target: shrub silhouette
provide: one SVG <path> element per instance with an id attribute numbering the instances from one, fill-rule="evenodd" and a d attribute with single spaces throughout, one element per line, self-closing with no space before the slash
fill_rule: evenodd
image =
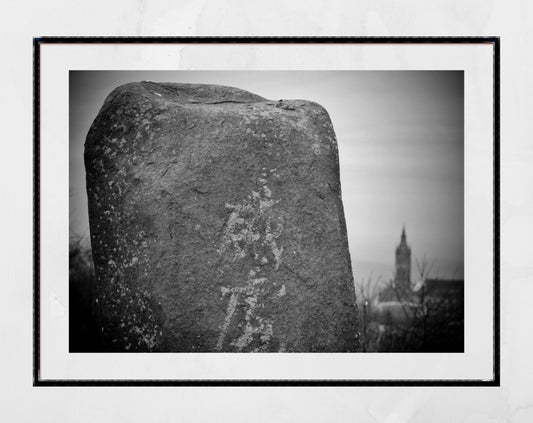
<path id="1" fill-rule="evenodd" d="M 88 352 L 100 350 L 101 345 L 99 337 L 94 302 L 95 277 L 93 261 L 88 237 L 79 236 L 75 234 L 71 234 L 69 242 L 69 348 L 70 352 Z"/>

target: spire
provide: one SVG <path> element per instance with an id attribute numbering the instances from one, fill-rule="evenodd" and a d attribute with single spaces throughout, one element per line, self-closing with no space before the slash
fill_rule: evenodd
<path id="1" fill-rule="evenodd" d="M 405 225 L 406 224 L 403 224 L 402 232 L 401 237 L 401 243 L 406 243 Z"/>

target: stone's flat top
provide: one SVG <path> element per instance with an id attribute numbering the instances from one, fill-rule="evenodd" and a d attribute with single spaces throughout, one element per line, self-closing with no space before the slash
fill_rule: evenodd
<path id="1" fill-rule="evenodd" d="M 304 100 L 269 100 L 248 91 L 228 86 L 205 84 L 173 83 L 164 83 L 143 81 L 124 84 L 116 88 L 109 94 L 89 131 L 86 142 L 86 153 L 93 154 L 98 153 L 89 146 L 114 148 L 109 144 L 118 139 L 133 143 L 133 147 L 138 150 L 141 144 L 149 144 L 154 138 L 161 138 L 162 132 L 171 128 L 173 133 L 180 136 L 196 136 L 204 145 L 208 143 L 204 137 L 214 137 L 221 139 L 230 134 L 236 140 L 246 141 L 255 137 L 268 138 L 267 142 L 293 139 L 296 131 L 311 141 L 309 146 L 315 154 L 325 142 L 337 154 L 337 145 L 330 117 L 325 108 L 315 102 Z M 131 134 L 136 133 L 133 141 Z"/>
<path id="2" fill-rule="evenodd" d="M 267 101 L 265 98 L 247 91 L 232 87 L 219 85 L 203 84 L 177 83 L 160 83 L 145 81 L 125 84 L 115 89 L 108 97 L 106 101 L 115 99 L 118 94 L 127 92 L 148 95 L 154 95 L 178 103 L 201 103 L 208 104 L 229 103 L 233 102 L 238 103 L 250 103 Z"/>
<path id="3" fill-rule="evenodd" d="M 270 100 L 250 92 L 233 87 L 218 85 L 143 81 L 139 82 L 128 83 L 118 87 L 109 94 L 104 103 L 103 110 L 110 105 L 122 104 L 126 105 L 139 102 L 139 98 L 145 98 L 153 102 L 159 101 L 159 105 L 153 103 L 151 107 L 162 108 L 176 106 L 188 107 L 215 106 L 221 106 L 230 110 L 234 106 L 242 111 L 250 112 L 254 106 L 261 110 L 261 106 L 267 106 L 269 111 L 274 106 L 281 111 L 301 111 L 302 106 L 328 116 L 327 111 L 319 104 L 311 101 L 295 99 L 291 100 Z"/>

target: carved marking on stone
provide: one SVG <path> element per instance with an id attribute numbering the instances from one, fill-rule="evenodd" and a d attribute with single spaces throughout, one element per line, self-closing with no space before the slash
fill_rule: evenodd
<path id="1" fill-rule="evenodd" d="M 235 310 L 237 303 L 237 299 L 238 293 L 232 293 L 230 298 L 226 312 L 226 316 L 219 336 L 216 348 L 219 352 L 221 350 L 228 330 L 231 322 L 231 319 Z M 223 290 L 223 295 L 225 292 Z"/>
<path id="2" fill-rule="evenodd" d="M 272 218 L 263 215 L 280 201 L 272 198 L 272 192 L 267 184 L 267 173 L 263 171 L 262 178 L 257 178 L 262 187 L 257 191 L 253 190 L 243 203 L 235 205 L 226 203 L 225 208 L 232 210 L 227 220 L 218 251 L 219 256 L 230 252 L 229 259 L 233 261 L 244 258 L 249 254 L 253 257 L 254 268 L 249 271 L 245 286 L 229 287 L 222 287 L 223 298 L 230 293 L 225 318 L 220 331 L 216 349 L 222 351 L 237 304 L 242 301 L 245 309 L 244 324 L 243 330 L 240 336 L 232 340 L 229 345 L 233 347 L 238 351 L 242 351 L 252 343 L 255 339 L 259 338 L 261 345 L 252 351 L 259 351 L 267 349 L 273 332 L 273 325 L 271 319 L 257 314 L 257 309 L 261 307 L 260 300 L 264 301 L 268 278 L 261 275 L 264 266 L 268 265 L 270 261 L 264 254 L 259 254 L 254 251 L 263 251 L 272 255 L 272 265 L 275 272 L 279 269 L 283 248 L 278 246 L 276 241 L 283 231 L 283 223 L 280 218 L 273 230 L 271 222 Z M 285 294 L 285 285 L 273 298 L 279 298 Z"/>

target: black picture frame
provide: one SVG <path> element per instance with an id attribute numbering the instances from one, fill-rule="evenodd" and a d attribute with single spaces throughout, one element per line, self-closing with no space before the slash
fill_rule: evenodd
<path id="1" fill-rule="evenodd" d="M 489 37 L 39 37 L 33 39 L 33 385 L 37 387 L 70 386 L 158 386 L 240 386 L 381 386 L 385 387 L 400 386 L 500 386 L 500 191 L 500 39 L 496 36 Z M 302 380 L 132 380 L 42 380 L 40 374 L 40 309 L 41 305 L 40 290 L 40 151 L 40 82 L 40 50 L 43 44 L 124 44 L 250 44 L 441 44 L 483 44 L 492 46 L 493 56 L 493 152 L 493 174 L 494 178 L 493 195 L 494 208 L 493 229 L 493 312 L 493 327 L 494 331 L 493 346 L 493 374 L 491 380 Z"/>

